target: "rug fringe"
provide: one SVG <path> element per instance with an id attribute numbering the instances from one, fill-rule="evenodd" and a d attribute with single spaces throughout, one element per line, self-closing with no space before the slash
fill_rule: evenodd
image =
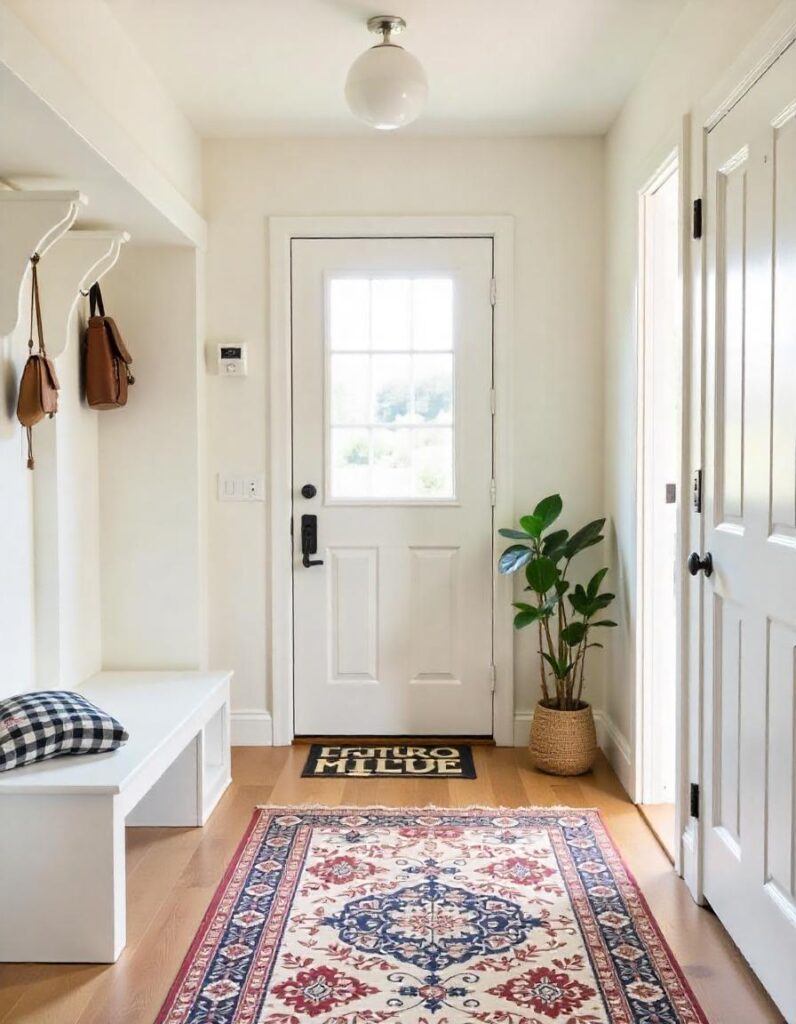
<path id="1" fill-rule="evenodd" d="M 433 804 L 419 805 L 388 805 L 378 804 L 358 805 L 311 803 L 279 804 L 258 804 L 255 809 L 290 811 L 298 809 L 355 812 L 361 812 L 369 810 L 381 810 L 407 812 L 446 812 L 453 813 L 461 811 L 482 811 L 491 813 L 508 815 L 519 812 L 570 812 L 601 815 L 598 807 L 583 808 L 566 805 L 524 805 L 515 807 L 474 804 L 453 807 Z"/>

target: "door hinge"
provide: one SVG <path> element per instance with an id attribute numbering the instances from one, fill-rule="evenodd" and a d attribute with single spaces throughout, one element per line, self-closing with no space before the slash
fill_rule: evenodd
<path id="1" fill-rule="evenodd" d="M 495 507 L 496 503 L 496 483 L 493 478 L 490 483 L 490 499 L 492 507 Z"/>
<path id="2" fill-rule="evenodd" d="M 496 666 L 493 664 L 491 664 L 489 674 L 491 690 L 492 693 L 495 693 L 496 687 Z"/>
<path id="3" fill-rule="evenodd" d="M 703 472 L 701 468 L 694 471 L 692 487 L 692 507 L 694 513 L 702 513 L 703 495 Z"/>
<path id="4" fill-rule="evenodd" d="M 496 413 L 496 391 L 493 387 L 490 390 L 490 404 L 491 414 L 494 416 Z"/>
<path id="5" fill-rule="evenodd" d="M 703 222 L 702 201 L 701 197 L 693 201 L 693 210 L 692 235 L 694 239 L 701 239 L 703 232 Z"/>
<path id="6" fill-rule="evenodd" d="M 690 785 L 690 815 L 692 818 L 699 819 L 700 813 L 700 789 L 698 784 L 692 783 Z"/>
<path id="7" fill-rule="evenodd" d="M 492 306 L 496 306 L 497 291 L 497 287 L 496 278 L 492 277 L 490 283 L 490 302 Z"/>

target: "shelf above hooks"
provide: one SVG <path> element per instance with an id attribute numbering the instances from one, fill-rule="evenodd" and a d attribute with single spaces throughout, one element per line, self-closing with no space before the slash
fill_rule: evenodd
<path id="1" fill-rule="evenodd" d="M 88 201 L 79 191 L 2 191 L 0 193 L 0 236 L 4 240 L 0 250 L 0 337 L 5 337 L 14 331 L 19 320 L 22 290 L 31 255 L 38 253 L 41 257 L 65 234 L 76 220 L 80 207 Z"/>
<path id="2" fill-rule="evenodd" d="M 103 277 L 117 262 L 122 245 L 129 241 L 129 233 L 122 231 L 69 230 L 40 266 L 40 276 L 45 335 L 49 354 L 53 357 L 60 355 L 66 348 L 71 332 L 71 323 L 81 295 L 87 295 L 92 285 Z"/>

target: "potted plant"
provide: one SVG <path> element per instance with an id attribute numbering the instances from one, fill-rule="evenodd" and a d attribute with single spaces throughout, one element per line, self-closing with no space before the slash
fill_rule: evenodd
<path id="1" fill-rule="evenodd" d="M 564 529 L 550 529 L 560 516 L 563 506 L 561 496 L 555 494 L 541 500 L 531 514 L 520 518 L 520 529 L 500 529 L 500 535 L 515 541 L 499 558 L 499 572 L 510 575 L 524 569 L 527 585 L 524 589 L 533 595 L 531 602 L 516 602 L 515 629 L 535 626 L 538 632 L 540 676 L 542 697 L 535 710 L 531 727 L 530 750 L 536 766 L 543 771 L 559 775 L 578 775 L 592 768 L 597 746 L 592 708 L 583 698 L 587 653 L 591 648 L 603 646 L 592 638 L 592 631 L 618 625 L 600 614 L 614 601 L 614 595 L 599 589 L 609 569 L 601 568 L 584 586 L 567 579 L 571 564 L 576 555 L 601 541 L 605 518 L 594 520 L 572 534 Z"/>

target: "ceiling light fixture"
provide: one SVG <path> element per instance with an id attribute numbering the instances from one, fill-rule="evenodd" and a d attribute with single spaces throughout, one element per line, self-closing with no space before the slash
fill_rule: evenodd
<path id="1" fill-rule="evenodd" d="M 367 24 L 369 31 L 382 35 L 382 41 L 366 51 L 355 60 L 348 73 L 345 88 L 346 99 L 353 114 L 372 127 L 384 130 L 392 130 L 411 123 L 419 116 L 425 104 L 428 92 L 428 83 L 424 69 L 415 57 L 392 41 L 392 37 L 407 28 L 404 19 L 390 15 L 381 15 L 368 19 Z"/>

